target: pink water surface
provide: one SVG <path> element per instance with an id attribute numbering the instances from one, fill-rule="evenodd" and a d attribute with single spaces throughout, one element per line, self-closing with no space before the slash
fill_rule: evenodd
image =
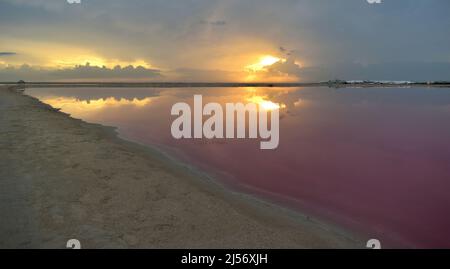
<path id="1" fill-rule="evenodd" d="M 393 247 L 450 247 L 450 90 L 418 88 L 386 89 L 268 88 L 140 89 L 31 89 L 28 93 L 83 120 L 119 127 L 119 133 L 125 138 L 151 145 L 162 145 L 182 159 L 219 176 L 223 183 L 237 189 L 252 193 L 353 230 Z M 205 102 L 245 102 L 249 96 L 261 96 L 271 101 L 284 104 L 285 108 L 281 109 L 280 134 L 280 144 L 276 150 L 259 150 L 259 140 L 177 140 L 171 137 L 170 126 L 175 117 L 170 115 L 171 106 L 178 101 L 192 103 L 194 94 L 202 94 Z M 138 105 L 126 101 L 101 105 L 92 101 L 105 100 L 112 97 L 116 100 L 148 100 L 145 104 Z M 90 107 L 88 100 L 99 107 Z"/>

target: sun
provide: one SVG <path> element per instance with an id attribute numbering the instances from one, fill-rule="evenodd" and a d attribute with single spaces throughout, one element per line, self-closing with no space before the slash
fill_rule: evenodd
<path id="1" fill-rule="evenodd" d="M 253 72 L 257 72 L 265 69 L 265 67 L 270 66 L 278 62 L 283 62 L 286 60 L 281 58 L 280 58 L 270 55 L 266 55 L 259 58 L 259 62 L 246 66 L 246 69 Z"/>
<path id="2" fill-rule="evenodd" d="M 267 55 L 269 56 L 265 56 L 260 59 L 260 64 L 263 66 L 268 66 L 273 64 L 281 60 L 282 59 L 273 56 Z"/>

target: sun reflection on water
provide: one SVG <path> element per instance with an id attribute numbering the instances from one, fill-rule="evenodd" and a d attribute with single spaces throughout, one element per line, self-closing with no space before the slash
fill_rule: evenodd
<path id="1" fill-rule="evenodd" d="M 254 96 L 247 98 L 247 101 L 257 104 L 259 107 L 269 111 L 272 110 L 286 108 L 286 105 L 282 103 L 276 103 L 267 99 L 267 97 L 265 96 L 254 95 Z"/>

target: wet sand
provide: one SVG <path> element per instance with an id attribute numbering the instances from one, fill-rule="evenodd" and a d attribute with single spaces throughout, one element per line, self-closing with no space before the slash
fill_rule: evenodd
<path id="1" fill-rule="evenodd" d="M 15 90 L 13 86 L 0 86 L 0 248 L 65 248 L 66 241 L 72 238 L 80 240 L 83 248 L 364 248 L 364 242 L 338 228 L 299 214 L 231 192 L 177 163 L 169 160 L 154 150 L 117 138 L 114 128 L 88 123 L 72 118 L 31 97 L 23 95 Z"/>

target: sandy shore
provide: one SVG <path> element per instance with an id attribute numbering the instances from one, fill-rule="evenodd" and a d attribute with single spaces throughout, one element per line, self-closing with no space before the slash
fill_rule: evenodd
<path id="1" fill-rule="evenodd" d="M 83 248 L 359 248 L 366 246 L 364 242 L 352 238 L 338 229 L 298 215 L 289 214 L 275 206 L 248 200 L 243 195 L 235 194 L 205 180 L 174 163 L 166 160 L 150 149 L 117 138 L 113 129 L 98 125 L 86 123 L 59 112 L 31 97 L 20 94 L 8 86 L 0 86 L 0 248 L 64 248 L 68 239 L 75 238 L 80 240 Z"/>

